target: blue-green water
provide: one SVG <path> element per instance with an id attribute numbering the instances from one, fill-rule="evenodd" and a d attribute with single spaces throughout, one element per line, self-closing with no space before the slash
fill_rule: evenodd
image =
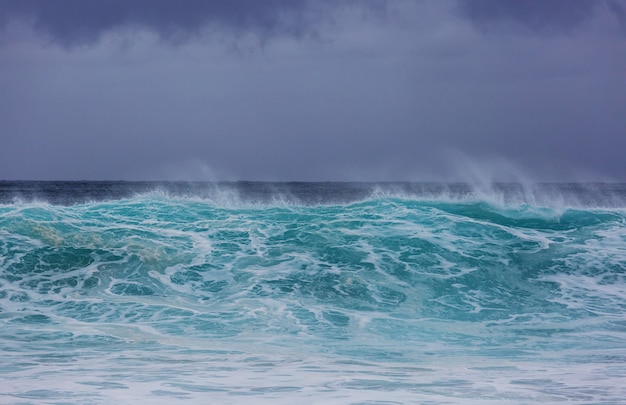
<path id="1" fill-rule="evenodd" d="M 85 183 L 34 183 L 0 182 L 0 403 L 339 403 L 623 403 L 626 391 L 626 185 L 499 185 L 487 187 L 435 184 L 232 183 L 224 184 Z"/>

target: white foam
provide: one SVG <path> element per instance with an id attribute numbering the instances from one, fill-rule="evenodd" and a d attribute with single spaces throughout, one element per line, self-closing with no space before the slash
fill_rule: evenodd
<path id="1" fill-rule="evenodd" d="M 145 351 L 133 349 L 121 352 L 72 353 L 69 361 L 53 357 L 43 363 L 0 375 L 3 402 L 27 401 L 36 405 L 58 400 L 65 403 L 204 403 L 208 402 L 241 404 L 256 403 L 263 404 L 320 403 L 329 404 L 387 402 L 410 403 L 530 403 L 555 404 L 565 402 L 604 403 L 620 403 L 626 395 L 626 367 L 620 362 L 573 362 L 565 356 L 549 356 L 542 361 L 503 359 L 452 354 L 403 364 L 353 360 L 346 358 L 317 355 L 303 355 L 278 349 L 256 352 L 249 346 L 244 350 L 188 351 L 171 350 Z M 1 354 L 2 359 L 17 365 L 21 360 L 21 354 Z M 624 359 L 626 352 L 608 350 L 605 355 Z"/>

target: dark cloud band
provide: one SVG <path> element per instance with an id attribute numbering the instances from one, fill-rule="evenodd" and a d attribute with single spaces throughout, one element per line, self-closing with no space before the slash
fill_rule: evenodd
<path id="1" fill-rule="evenodd" d="M 457 5 L 461 15 L 469 19 L 481 29 L 486 30 L 496 29 L 504 25 L 512 24 L 529 29 L 534 32 L 550 34 L 554 33 L 571 32 L 580 27 L 587 21 L 593 17 L 598 10 L 605 10 L 617 16 L 623 28 L 626 28 L 626 21 L 624 17 L 626 13 L 626 2 L 622 0 L 519 0 L 512 1 L 502 0 L 458 0 Z"/>
<path id="2" fill-rule="evenodd" d="M 344 7 L 362 7 L 379 10 L 384 9 L 384 4 L 378 1 L 362 2 L 345 1 L 341 2 L 298 0 L 187 0 L 183 2 L 175 0 L 118 0 L 96 1 L 72 0 L 5 0 L 0 3 L 0 25 L 6 25 L 10 20 L 18 19 L 31 24 L 39 33 L 49 36 L 54 41 L 66 46 L 96 42 L 104 33 L 121 28 L 130 28 L 137 27 L 152 30 L 164 39 L 184 38 L 200 34 L 206 27 L 215 26 L 235 34 L 242 33 L 252 33 L 262 38 L 283 35 L 302 37 L 314 33 L 317 23 L 329 17 L 334 9 Z"/>

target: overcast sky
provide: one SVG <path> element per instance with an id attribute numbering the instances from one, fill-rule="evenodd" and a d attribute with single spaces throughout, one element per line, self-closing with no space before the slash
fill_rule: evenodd
<path id="1" fill-rule="evenodd" d="M 425 1 L 171 0 L 1 0 L 0 5 L 0 179 L 110 180 L 414 180 L 531 179 L 539 181 L 592 180 L 626 181 L 626 0 L 439 0 Z"/>

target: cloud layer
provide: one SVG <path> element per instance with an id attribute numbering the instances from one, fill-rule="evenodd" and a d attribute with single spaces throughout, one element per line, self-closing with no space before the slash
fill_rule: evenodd
<path id="1" fill-rule="evenodd" d="M 64 46 L 94 43 L 104 34 L 120 29 L 149 29 L 164 39 L 179 41 L 200 36 L 210 27 L 228 31 L 232 34 L 253 33 L 262 38 L 270 38 L 277 35 L 302 37 L 316 33 L 318 22 L 332 18 L 333 10 L 353 8 L 384 14 L 393 3 L 383 0 L 345 1 L 309 0 L 217 0 L 213 1 L 189 0 L 183 4 L 175 0 L 116 0 L 104 1 L 58 0 L 54 1 L 38 0 L 4 0 L 0 5 L 0 24 L 4 25 L 13 20 L 20 20 L 32 25 L 39 33 Z M 487 31 L 512 25 L 547 34 L 573 31 L 588 22 L 599 11 L 609 12 L 616 16 L 622 25 L 626 26 L 626 4 L 620 0 L 530 0 L 512 1 L 490 0 L 457 0 L 456 4 L 443 0 L 462 16 Z"/>
<path id="2" fill-rule="evenodd" d="M 550 0 L 385 1 L 141 1 L 6 0 L 0 3 L 0 72 L 0 178 L 105 179 L 138 179 L 379 180 L 418 180 L 463 178 L 467 160 L 484 162 L 492 178 L 513 176 L 513 166 L 539 180 L 625 179 L 626 121 L 622 106 L 626 104 L 624 29 L 625 1 Z M 248 44 L 254 52 L 235 52 L 223 43 Z"/>
<path id="3" fill-rule="evenodd" d="M 626 13 L 626 5 L 622 2 L 615 0 L 533 0 L 511 1 L 489 0 L 458 0 L 458 9 L 462 15 L 466 17 L 482 29 L 488 31 L 513 25 L 513 28 L 522 28 L 543 34 L 570 33 L 588 23 L 597 13 L 604 12 L 610 13 L 617 17 L 622 27 L 626 29 L 624 17 Z"/>
<path id="4" fill-rule="evenodd" d="M 5 24 L 15 19 L 31 24 L 39 33 L 64 46 L 91 44 L 99 40 L 104 34 L 120 29 L 147 29 L 157 33 L 162 39 L 179 41 L 200 36 L 209 28 L 227 31 L 234 35 L 252 33 L 262 38 L 269 38 L 278 35 L 301 37 L 314 34 L 319 21 L 328 18 L 333 9 L 357 6 L 357 2 L 340 2 L 300 0 L 218 0 L 212 1 L 188 0 L 183 3 L 175 0 L 121 0 L 99 1 L 65 0 L 52 1 L 40 0 L 5 0 L 0 5 L 0 21 Z M 384 3 L 372 1 L 358 2 L 358 7 L 373 10 L 384 11 Z"/>

